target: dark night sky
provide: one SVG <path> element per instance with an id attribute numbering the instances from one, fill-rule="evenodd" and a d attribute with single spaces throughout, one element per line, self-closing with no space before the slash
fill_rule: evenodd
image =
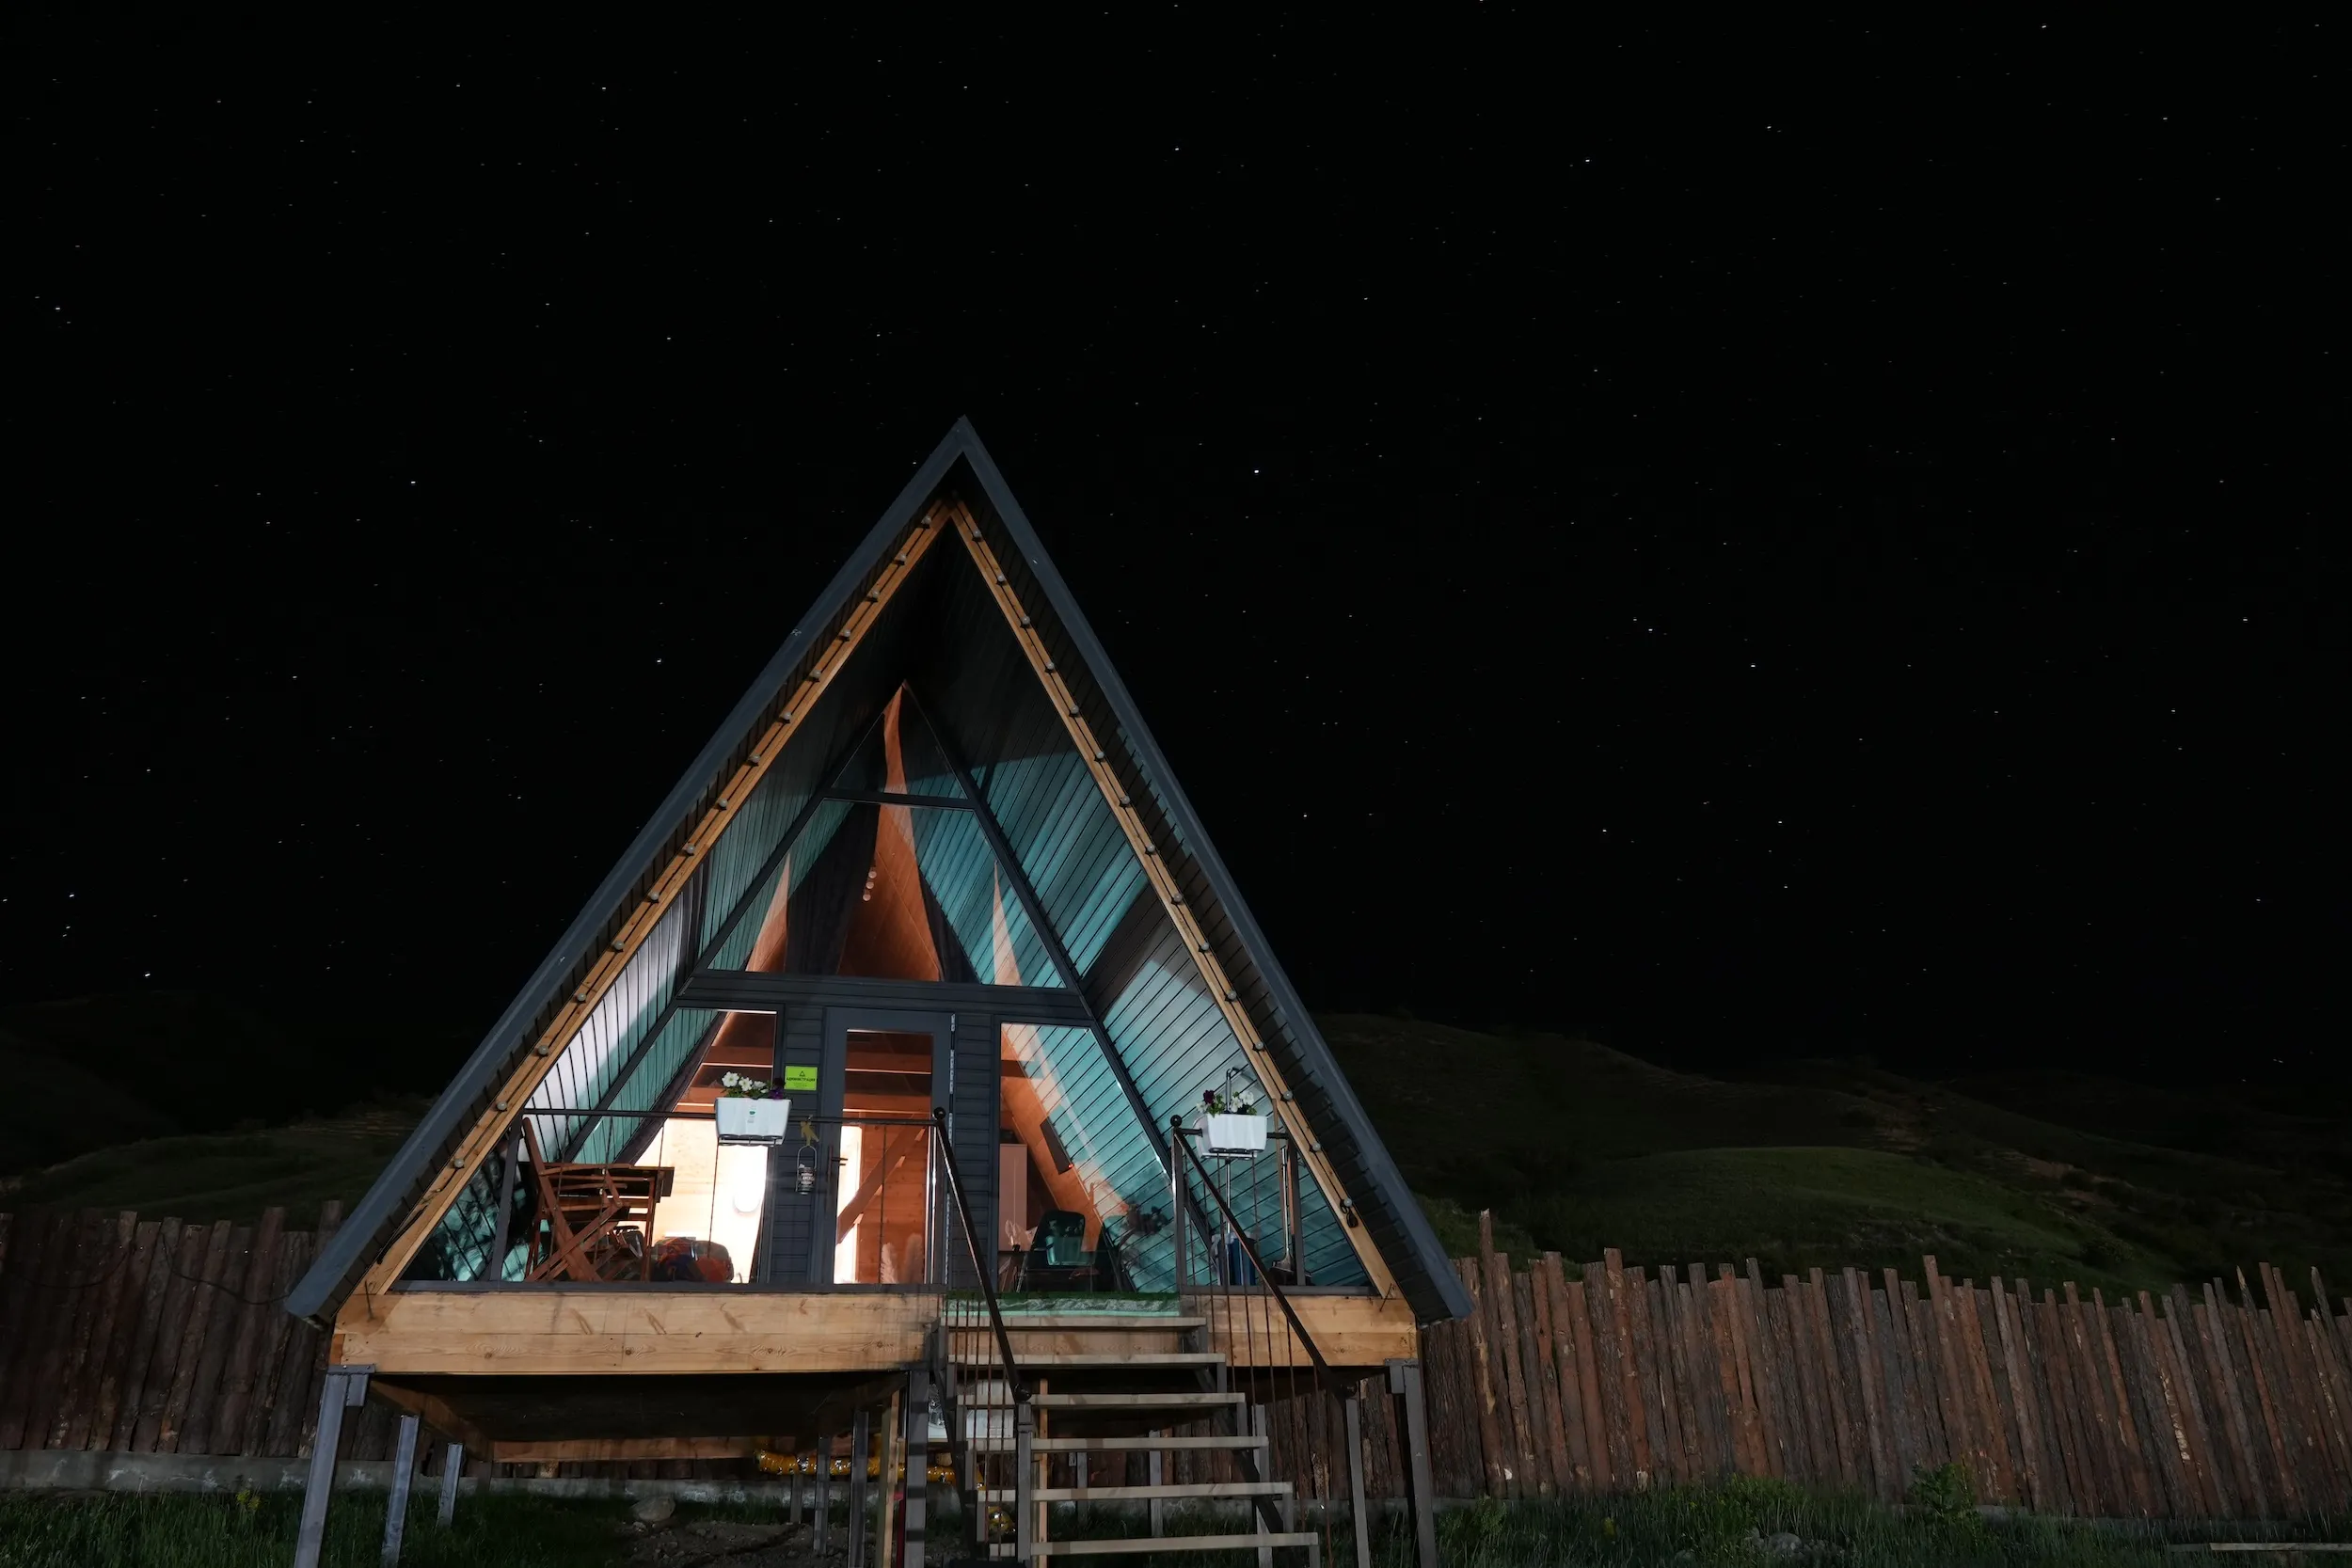
<path id="1" fill-rule="evenodd" d="M 15 24 L 8 663 L 0 1001 L 160 986 L 485 1026 L 917 459 L 969 413 L 1063 566 L 1310 1003 L 1569 1029 L 1676 1061 L 1867 1051 L 1891 1067 L 2045 1060 L 2171 1077 L 2333 1069 L 2343 1027 L 2344 427 L 2344 70 L 2328 32 L 2301 23 L 2158 38 L 2061 19 L 1899 34 L 1793 24 L 1746 33 L 1575 30 L 1487 8 L 1432 33 L 1357 34 L 1168 11 L 1144 31 L 931 35 L 911 18 L 860 37 L 287 35 L 263 24 Z"/>

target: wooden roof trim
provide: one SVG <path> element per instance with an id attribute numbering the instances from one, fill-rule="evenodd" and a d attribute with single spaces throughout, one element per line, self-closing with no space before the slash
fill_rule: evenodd
<path id="1" fill-rule="evenodd" d="M 725 828 L 795 733 L 789 726 L 820 698 L 936 538 L 942 509 L 936 502 L 916 518 L 832 640 L 813 653 L 812 662 L 743 763 L 719 792 L 686 841 L 624 923 L 597 961 L 494 1095 L 493 1102 L 442 1164 L 385 1251 L 361 1278 L 358 1290 L 373 1316 L 374 1300 L 396 1280 L 523 1107 L 632 958 L 689 884 L 704 848 Z"/>
<path id="2" fill-rule="evenodd" d="M 1125 788 L 1109 766 L 1107 750 L 1094 736 L 1074 693 L 1062 676 L 971 512 L 959 499 L 946 505 L 957 533 L 1079 752 L 1223 1016 L 1251 1059 L 1253 1069 L 1273 1097 L 1273 1106 L 1375 1287 L 1387 1297 L 1401 1293 L 1393 1276 L 1273 1058 L 1273 1054 L 1239 1003 L 1238 990 L 1227 976 Z"/>

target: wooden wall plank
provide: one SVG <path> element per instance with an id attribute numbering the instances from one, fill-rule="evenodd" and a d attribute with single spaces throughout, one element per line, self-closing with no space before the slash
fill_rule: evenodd
<path id="1" fill-rule="evenodd" d="M 2058 1356 L 2054 1297 L 2047 1291 L 2037 1301 L 2028 1281 L 2020 1279 L 2017 1288 L 2018 1327 L 2026 1360 L 2031 1369 L 2042 1418 L 2044 1480 L 2057 1500 L 2057 1512 L 2080 1513 L 2090 1511 L 2081 1478 L 2080 1456 L 2083 1439 L 2072 1423 L 2073 1400 L 2064 1387 L 2063 1362 Z"/>
<path id="2" fill-rule="evenodd" d="M 2290 1449 L 2291 1443 L 2260 1331 L 2258 1314 L 2240 1272 L 2240 1301 L 2228 1305 L 2233 1334 L 2233 1352 L 2252 1387 L 2248 1412 L 2260 1419 L 2262 1437 L 2272 1465 L 2267 1477 L 2280 1510 L 2291 1515 L 2302 1512 L 2306 1504 Z"/>
<path id="3" fill-rule="evenodd" d="M 2202 1294 L 2192 1300 L 2185 1287 L 2175 1285 L 2173 1308 L 2181 1317 L 2181 1335 L 2188 1345 L 2222 1482 L 2223 1514 L 2228 1517 L 2261 1517 L 2265 1515 L 2264 1493 L 2252 1463 L 2252 1450 L 2243 1407 L 2238 1402 L 2225 1346 L 2217 1340 L 2215 1317 Z"/>
<path id="4" fill-rule="evenodd" d="M 2305 1315 L 2298 1298 L 2279 1269 L 2266 1263 L 2259 1264 L 2273 1314 L 2273 1332 L 2280 1346 L 2280 1359 L 2292 1385 L 2303 1446 L 2301 1457 L 2312 1495 L 2342 1499 L 2352 1496 L 2352 1474 L 2339 1462 L 2317 1365 L 2312 1354 L 2309 1336 L 2304 1331 Z"/>
<path id="5" fill-rule="evenodd" d="M 1480 1217 L 1481 1268 L 1485 1288 L 1485 1322 L 1491 1367 L 1499 1375 L 1500 1415 L 1509 1454 L 1505 1479 L 1509 1497 L 1534 1497 L 1539 1494 L 1518 1317 L 1508 1258 L 1496 1252 L 1492 1245 L 1491 1212 L 1482 1211 Z"/>
<path id="6" fill-rule="evenodd" d="M 2164 1312 L 2159 1313 L 2145 1291 L 2140 1297 L 2143 1315 L 2154 1340 L 2169 1410 L 2177 1423 L 2176 1438 L 2183 1451 L 2185 1465 L 2196 1490 L 2197 1506 L 2202 1517 L 2227 1517 L 2218 1468 L 2199 1400 L 2193 1369 L 2169 1297 L 2163 1300 Z"/>
<path id="7" fill-rule="evenodd" d="M 1872 1491 L 1883 1501 L 1901 1496 L 1904 1479 L 1896 1471 L 1892 1432 L 1888 1432 L 1884 1407 L 1881 1397 L 1868 1290 L 1854 1268 L 1842 1270 L 1846 1331 L 1872 1477 Z"/>
<path id="8" fill-rule="evenodd" d="M 1972 1280 L 1963 1280 L 1951 1291 L 1973 1446 L 1981 1462 L 1991 1498 L 2014 1505 L 2019 1499 L 2014 1463 L 2004 1435 L 2006 1422 L 1995 1389 L 1988 1347 L 1982 1330 L 1982 1301 Z"/>
<path id="9" fill-rule="evenodd" d="M 1738 1473 L 1738 1457 L 1734 1441 L 1732 1409 L 1724 1397 L 1715 1323 L 1704 1263 L 1692 1262 L 1678 1290 L 1677 1305 L 1683 1318 L 1683 1340 L 1692 1407 L 1698 1418 L 1703 1466 L 1699 1479 L 1714 1479 Z"/>
<path id="10" fill-rule="evenodd" d="M 1919 1466 L 1940 1462 L 1933 1445 L 1932 1358 L 1918 1350 L 1927 1323 L 1926 1311 L 1890 1270 L 1885 1271 L 1886 1288 L 1871 1291 L 1866 1275 L 1862 1281 L 1864 1306 L 1869 1314 L 1877 1387 L 1882 1402 L 1897 1495 L 1907 1494 L 1914 1472 Z"/>
<path id="11" fill-rule="evenodd" d="M 1650 1449 L 1644 1397 L 1632 1335 L 1632 1316 L 1627 1275 L 1621 1253 L 1613 1248 L 1604 1250 L 1603 1263 L 1613 1342 L 1617 1360 L 1616 1373 L 1620 1387 L 1620 1405 L 1626 1424 L 1629 1468 L 1637 1478 L 1654 1471 L 1655 1464 Z"/>
<path id="12" fill-rule="evenodd" d="M 24 1448 L 48 1448 L 62 1437 L 56 1422 L 63 1406 L 64 1385 L 77 1333 L 87 1328 L 85 1307 L 89 1286 L 103 1274 L 111 1227 L 108 1217 L 92 1208 L 75 1213 L 72 1240 L 57 1272 L 44 1278 L 50 1318 L 40 1340 L 40 1358 L 24 1426 Z"/>
<path id="13" fill-rule="evenodd" d="M 1516 1283 L 1524 1306 L 1522 1316 L 1529 1328 L 1527 1357 L 1532 1393 L 1542 1406 L 1537 1433 L 1537 1449 L 1554 1494 L 1566 1495 L 1576 1490 L 1574 1471 L 1568 1453 L 1562 1391 L 1559 1384 L 1556 1336 L 1546 1259 L 1536 1259 Z"/>
<path id="14" fill-rule="evenodd" d="M 178 1451 L 199 1453 L 215 1452 L 214 1436 L 219 1423 L 221 1392 L 227 1366 L 236 1339 L 235 1326 L 243 1308 L 242 1283 L 253 1245 L 255 1227 L 234 1227 L 221 1269 L 208 1276 L 206 1291 L 199 1295 L 196 1313 L 205 1321 L 202 1342 Z"/>
<path id="15" fill-rule="evenodd" d="M 1668 1430 L 1665 1404 L 1670 1395 L 1661 1374 L 1661 1348 L 1656 1342 L 1656 1310 L 1654 1299 L 1659 1287 L 1640 1267 L 1626 1270 L 1627 1307 L 1631 1331 L 1632 1363 L 1637 1370 L 1641 1398 L 1638 1407 L 1639 1431 L 1645 1434 L 1650 1459 L 1650 1484 L 1662 1484 L 1671 1479 L 1677 1438 Z"/>
<path id="16" fill-rule="evenodd" d="M 1580 1395 L 1585 1426 L 1585 1448 L 1596 1491 L 1610 1491 L 1623 1471 L 1615 1465 L 1613 1449 L 1609 1440 L 1597 1348 L 1594 1328 L 1595 1311 L 1588 1290 L 1592 1275 L 1588 1269 L 1578 1281 L 1562 1283 L 1567 1300 L 1568 1321 L 1574 1344 Z"/>
<path id="17" fill-rule="evenodd" d="M 1507 1418 L 1502 1407 L 1503 1396 L 1498 1395 L 1498 1379 L 1489 1329 L 1492 1319 L 1486 1301 L 1486 1290 L 1478 1259 L 1459 1259 L 1457 1269 L 1470 1294 L 1473 1311 L 1465 1321 L 1468 1330 L 1470 1382 L 1475 1397 L 1481 1453 L 1485 1471 L 1485 1495 L 1500 1498 L 1511 1496 L 1512 1449 L 1506 1434 Z"/>
<path id="18" fill-rule="evenodd" d="M 77 1282 L 75 1310 L 78 1321 L 61 1380 L 60 1404 L 53 1420 L 50 1447 L 84 1450 L 88 1445 L 89 1431 L 112 1337 L 115 1309 L 122 1279 L 128 1273 L 137 1222 L 135 1212 L 119 1212 L 101 1230 L 102 1251 L 92 1259 L 90 1276 Z"/>
<path id="19" fill-rule="evenodd" d="M 1597 1489 L 1586 1423 L 1587 1385 L 1579 1351 L 1578 1323 L 1581 1316 L 1581 1307 L 1571 1303 L 1561 1255 L 1553 1252 L 1544 1254 L 1542 1273 L 1545 1289 L 1549 1297 L 1562 1421 L 1572 1484 L 1581 1494 Z"/>
<path id="20" fill-rule="evenodd" d="M 1889 1402 L 1899 1443 L 1898 1465 L 1906 1476 L 1916 1466 L 1933 1467 L 1951 1458 L 1940 1414 L 1931 1319 L 1913 1282 L 1901 1279 L 1893 1267 L 1883 1270 L 1883 1294 L 1894 1336 Z"/>
<path id="21" fill-rule="evenodd" d="M 214 1233 L 211 1227 L 183 1226 L 164 1285 L 159 1328 L 147 1372 L 131 1449 L 141 1452 L 163 1451 L 167 1426 L 177 1434 L 170 1404 L 171 1392 L 178 1384 L 183 1350 L 187 1347 L 192 1305 Z"/>
<path id="22" fill-rule="evenodd" d="M 215 1223 L 205 1236 L 200 1265 L 187 1282 L 187 1292 L 178 1300 L 182 1310 L 173 1316 L 182 1324 L 170 1386 L 155 1451 L 169 1452 L 201 1450 L 181 1449 L 184 1430 L 190 1422 L 193 1394 L 201 1370 L 206 1340 L 210 1330 L 212 1307 L 228 1267 L 235 1226 L 225 1219 Z"/>
<path id="23" fill-rule="evenodd" d="M 1788 1428 L 1789 1415 L 1781 1394 L 1780 1360 L 1757 1259 L 1746 1257 L 1739 1296 L 1767 1463 L 1771 1474 L 1783 1480 L 1801 1473 L 1791 1457 Z"/>
<path id="24" fill-rule="evenodd" d="M 1803 1282 L 1804 1331 L 1808 1337 L 1808 1351 L 1827 1418 L 1828 1434 L 1833 1447 L 1838 1482 L 1849 1489 L 1859 1489 L 1864 1483 L 1863 1468 L 1857 1462 L 1859 1458 L 1851 1400 L 1831 1338 L 1823 1271 L 1814 1266 Z"/>
<path id="25" fill-rule="evenodd" d="M 2119 1300 L 2111 1322 L 2134 1395 L 2134 1411 L 2155 1488 L 2158 1515 L 2168 1517 L 2192 1517 L 2198 1513 L 2195 1483 L 2180 1442 L 2181 1425 L 2167 1396 L 2147 1321 L 2127 1297 Z"/>
<path id="26" fill-rule="evenodd" d="M 61 1216 L 46 1211 L 32 1211 L 16 1221 L 10 1254 L 0 1273 L 0 1449 L 13 1449 L 21 1445 L 24 1407 L 29 1398 L 28 1370 L 32 1365 L 32 1323 L 40 1292 L 36 1288 L 45 1254 L 53 1242 Z"/>
<path id="27" fill-rule="evenodd" d="M 1803 1440 L 1803 1480 L 1815 1486 L 1835 1486 L 1837 1481 L 1835 1449 L 1826 1427 L 1827 1406 L 1820 1390 L 1811 1356 L 1809 1338 L 1803 1330 L 1805 1307 L 1798 1276 L 1788 1274 L 1770 1298 L 1778 1352 L 1791 1392 L 1793 1422 Z"/>
<path id="28" fill-rule="evenodd" d="M 271 1391 L 269 1418 L 261 1452 L 275 1455 L 294 1455 L 301 1449 L 310 1366 L 322 1348 L 323 1338 L 313 1326 L 287 1315 L 287 1328 L 277 1352 L 277 1368 Z M 301 1235 L 293 1261 L 297 1269 L 315 1254 L 316 1242 L 311 1234 Z"/>
<path id="29" fill-rule="evenodd" d="M 2100 1390 L 2100 1378 L 2092 1366 L 2091 1340 L 2084 1321 L 2084 1309 L 2074 1282 L 2062 1284 L 2063 1298 L 2056 1306 L 2072 1407 L 2087 1439 L 2084 1450 L 2093 1497 L 2092 1508 L 2108 1515 L 2128 1512 L 2128 1491 L 2121 1477 L 2111 1414 Z"/>
<path id="30" fill-rule="evenodd" d="M 2315 1374 L 2314 1388 L 2325 1446 L 2333 1468 L 2336 1496 L 2352 1496 L 2352 1429 L 2347 1429 L 2347 1416 L 2352 1414 L 2352 1383 L 2346 1383 L 2338 1337 L 2328 1321 L 2328 1313 L 2325 1294 L 2316 1294 L 2316 1307 L 2301 1318 L 2304 1356 Z M 2315 1291 L 2318 1286 L 2317 1270 L 2313 1271 Z"/>
<path id="31" fill-rule="evenodd" d="M 308 1268 L 311 1258 L 311 1237 L 308 1231 L 290 1231 L 281 1236 L 267 1299 L 265 1329 L 258 1344 L 254 1391 L 238 1452 L 248 1455 L 271 1454 L 270 1434 L 277 1426 L 286 1370 L 286 1346 L 295 1336 L 298 1322 L 282 1308 L 285 1300 Z"/>
<path id="32" fill-rule="evenodd" d="M 2096 1349 L 2114 1404 L 2115 1432 L 2134 1505 L 2142 1516 L 2154 1516 L 2159 1511 L 2155 1479 L 2139 1422 L 2135 1419 L 2109 1313 L 2101 1290 L 2094 1288 L 2092 1323 L 2096 1336 Z"/>
<path id="33" fill-rule="evenodd" d="M 1731 1471 L 1753 1476 L 1760 1472 L 1760 1458 L 1756 1450 L 1754 1427 L 1741 1375 L 1726 1280 L 1719 1276 L 1694 1291 L 1694 1296 L 1703 1297 L 1715 1373 L 1713 1383 L 1721 1397 Z"/>
<path id="34" fill-rule="evenodd" d="M 1730 1264 L 1719 1264 L 1717 1277 L 1711 1284 L 1711 1305 L 1720 1309 L 1733 1381 L 1726 1384 L 1726 1395 L 1736 1401 L 1740 1465 L 1744 1473 L 1764 1477 L 1772 1472 L 1747 1330 L 1746 1315 L 1741 1298 L 1740 1282 Z"/>
<path id="35" fill-rule="evenodd" d="M 2009 1393 L 2009 1413 L 2018 1454 L 2020 1497 L 2026 1505 L 2040 1512 L 2053 1512 L 2052 1499 L 2042 1479 L 2042 1455 L 2039 1434 L 2038 1386 L 2024 1355 L 2024 1347 L 2015 1314 L 2015 1301 L 1998 1275 L 1992 1278 L 1993 1333 L 2000 1350 Z"/>
<path id="36" fill-rule="evenodd" d="M 243 1453 L 247 1419 L 251 1412 L 262 1351 L 271 1319 L 284 1316 L 272 1297 L 285 1211 L 275 1207 L 264 1210 L 246 1251 L 243 1271 L 234 1277 L 235 1294 L 225 1302 L 220 1326 L 228 1337 L 213 1433 L 215 1449 L 228 1453 Z"/>
<path id="37" fill-rule="evenodd" d="M 132 1214 L 132 1243 L 122 1267 L 118 1271 L 109 1306 L 105 1347 L 80 1447 L 102 1450 L 109 1448 L 121 1408 L 124 1376 L 138 1338 L 147 1279 L 152 1268 L 154 1250 L 160 1228 L 158 1222 L 140 1222 Z"/>
<path id="38" fill-rule="evenodd" d="M 167 1217 L 157 1223 L 139 1289 L 134 1332 L 121 1372 L 120 1395 L 107 1447 L 118 1451 L 132 1451 L 157 1341 L 160 1336 L 167 1295 L 172 1282 L 183 1227 L 178 1217 Z"/>
<path id="39" fill-rule="evenodd" d="M 1694 1398 L 1689 1330 L 1689 1293 L 1675 1265 L 1665 1264 L 1660 1268 L 1661 1348 L 1660 1368 L 1668 1384 L 1678 1442 L 1671 1459 L 1670 1473 L 1678 1481 L 1688 1482 L 1701 1481 L 1708 1474 L 1705 1435 L 1700 1425 L 1699 1403 Z"/>

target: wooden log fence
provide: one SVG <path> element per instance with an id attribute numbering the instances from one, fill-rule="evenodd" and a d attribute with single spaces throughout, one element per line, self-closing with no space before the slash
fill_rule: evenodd
<path id="1" fill-rule="evenodd" d="M 2123 1298 L 2014 1280 L 1950 1279 L 1926 1258 L 1919 1281 L 1850 1269 L 1765 1279 L 1756 1264 L 1632 1266 L 1615 1251 L 1575 1268 L 1552 1253 L 1514 1265 L 1483 1224 L 1481 1254 L 1454 1263 L 1475 1310 L 1421 1333 L 1431 1468 L 1440 1497 L 1533 1498 L 1697 1484 L 1743 1474 L 1902 1501 L 1921 1472 L 1963 1465 L 1980 1500 L 2070 1515 L 2247 1519 L 2340 1512 L 2352 1502 L 2352 1297 L 2330 1305 L 2314 1270 L 2308 1305 L 2279 1269 Z M 324 1337 L 283 1312 L 282 1298 L 337 1227 L 341 1206 L 326 1204 L 314 1230 L 290 1230 L 276 1209 L 250 1227 L 95 1212 L 0 1214 L 0 1447 L 293 1457 L 308 1455 L 326 1362 Z M 1310 1498 L 1343 1501 L 1345 1419 L 1336 1399 L 1318 1391 L 1267 1408 L 1274 1468 Z M 1368 1497 L 1402 1497 L 1408 1488 L 1402 1418 L 1379 1378 L 1364 1385 L 1360 1437 Z M 734 1473 L 739 1461 L 566 1462 L 557 1473 L 687 1477 Z M 391 1457 L 395 1414 L 373 1401 L 344 1440 L 346 1458 Z M 1168 1454 L 1168 1481 L 1228 1480 L 1229 1453 L 1189 1449 Z M 1093 1484 L 1141 1483 L 1145 1454 L 1097 1456 Z M 541 1473 L 468 1456 L 469 1475 Z M 443 1444 L 420 1445 L 419 1470 L 437 1474 Z"/>

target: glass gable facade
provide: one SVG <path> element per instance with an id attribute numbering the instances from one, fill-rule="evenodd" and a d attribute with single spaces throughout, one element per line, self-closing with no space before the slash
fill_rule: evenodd
<path id="1" fill-rule="evenodd" d="M 689 892 L 669 909 L 527 1101 L 532 1128 L 548 1160 L 598 1164 L 633 1158 L 705 1063 L 755 1060 L 725 1053 L 743 1015 L 677 1005 L 678 989 L 694 970 L 1064 988 L 1058 946 L 1100 1027 L 1003 1021 L 1003 1147 L 1001 1244 L 1024 1244 L 1042 1214 L 1079 1214 L 1092 1244 L 1115 1255 L 1125 1289 L 1169 1290 L 1179 1278 L 1166 1145 L 1170 1117 L 1196 1118 L 1205 1090 L 1244 1087 L 1266 1104 L 1247 1053 L 1152 889 L 1141 860 L 977 573 L 960 550 L 942 545 L 793 732 L 780 755 L 705 854 Z M 1361 1284 L 1368 1276 L 1344 1227 L 1301 1164 L 1294 1174 L 1296 1235 L 1281 1223 L 1282 1185 L 1271 1160 L 1216 1165 L 1214 1178 L 1275 1265 L 1318 1285 Z M 519 1278 L 524 1254 L 517 1209 L 506 1259 L 492 1259 L 501 1197 L 515 1176 L 495 1160 L 478 1172 L 409 1272 L 414 1278 Z M 1219 1210 L 1194 1180 L 1185 1277 L 1198 1282 L 1217 1265 L 1199 1221 Z"/>

